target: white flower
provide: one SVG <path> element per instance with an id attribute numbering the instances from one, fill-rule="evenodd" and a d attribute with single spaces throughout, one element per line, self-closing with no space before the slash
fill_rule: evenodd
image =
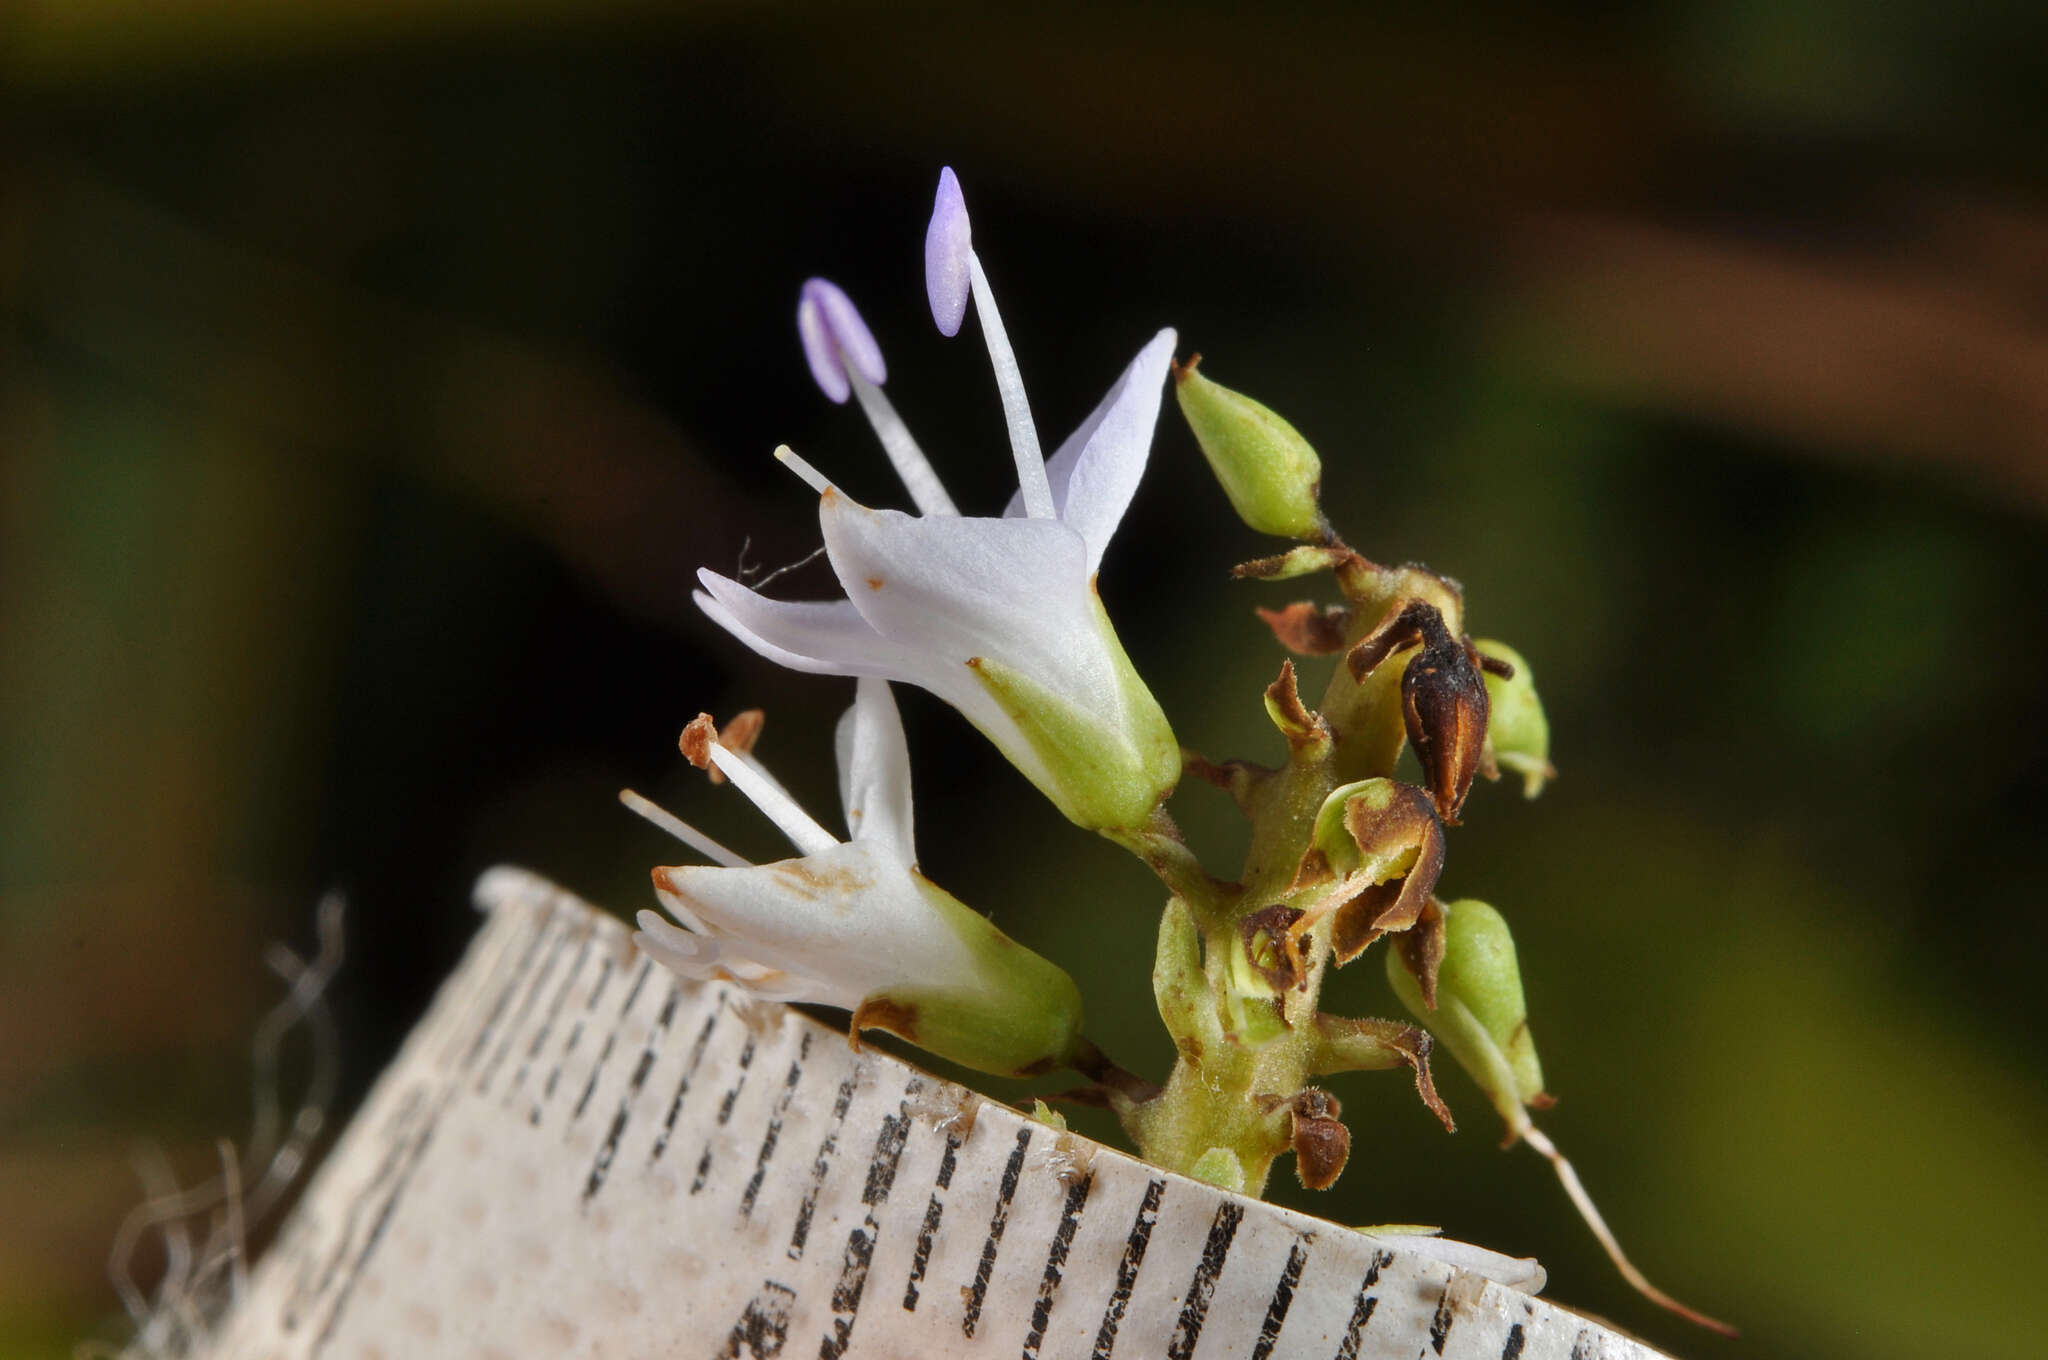
<path id="1" fill-rule="evenodd" d="M 802 855 L 756 867 L 629 791 L 623 801 L 718 863 L 656 868 L 652 876 L 660 902 L 684 930 L 651 911 L 639 912 L 635 943 L 648 955 L 683 977 L 727 980 L 764 999 L 821 1002 L 853 1011 L 852 1032 L 879 1027 L 978 1070 L 1006 1073 L 1046 1070 L 1070 1058 L 1081 1024 L 1079 993 L 1065 971 L 1013 941 L 918 872 L 913 841 L 908 758 L 899 716 L 885 681 L 865 677 L 837 732 L 841 790 L 851 839 L 843 843 L 809 817 L 750 756 L 712 742 L 707 758 L 781 828 Z"/>
<path id="2" fill-rule="evenodd" d="M 1072 820 L 1092 829 L 1142 826 L 1180 774 L 1179 748 L 1164 715 L 1129 661 L 1095 592 L 1096 568 L 1142 476 L 1176 340 L 1164 329 L 1141 350 L 1086 421 L 1044 461 L 1014 359 L 979 262 L 972 251 L 957 185 L 949 169 L 942 177 L 926 261 L 934 314 L 943 330 L 957 330 L 970 291 L 984 328 L 1008 425 L 1021 488 L 1002 518 L 962 517 L 878 385 L 885 373 L 878 348 L 845 293 L 819 279 L 806 284 L 799 305 L 799 329 L 813 373 L 834 401 L 855 394 L 922 514 L 860 506 L 785 447 L 777 453 L 820 493 L 819 514 L 827 555 L 848 598 L 820 603 L 778 602 L 707 569 L 698 602 L 709 615 L 762 655 L 798 670 L 896 679 L 928 689 L 958 709 Z"/>

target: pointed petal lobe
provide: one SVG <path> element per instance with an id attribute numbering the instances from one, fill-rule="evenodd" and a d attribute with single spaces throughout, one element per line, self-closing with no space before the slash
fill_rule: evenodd
<path id="1" fill-rule="evenodd" d="M 859 681 L 855 704 L 843 715 L 835 732 L 842 796 L 850 834 L 855 839 L 875 842 L 889 855 L 905 865 L 915 863 L 909 758 L 899 712 L 885 680 L 866 676 Z"/>
<path id="2" fill-rule="evenodd" d="M 1060 519 L 1081 534 L 1088 546 L 1088 570 L 1093 573 L 1131 500 L 1145 469 L 1177 337 L 1170 327 L 1159 332 L 1129 364 L 1098 405 L 1047 462 L 1047 472 Z M 1024 513 L 1021 495 L 1013 497 L 1004 514 L 1012 518 Z"/>

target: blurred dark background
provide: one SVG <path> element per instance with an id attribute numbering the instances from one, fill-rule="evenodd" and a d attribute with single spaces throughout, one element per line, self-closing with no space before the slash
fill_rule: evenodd
<path id="1" fill-rule="evenodd" d="M 850 684 L 778 673 L 705 624 L 687 602 L 695 566 L 794 562 L 816 545 L 812 498 L 766 455 L 787 439 L 870 502 L 903 503 L 863 424 L 810 386 L 791 325 L 798 283 L 823 272 L 859 298 L 892 363 L 891 391 L 964 505 L 997 507 L 1012 477 L 980 345 L 936 336 L 922 296 L 921 237 L 938 166 L 958 167 L 1044 430 L 1069 430 L 1156 325 L 1173 323 L 1212 376 L 1278 407 L 1320 446 L 1333 518 L 1371 556 L 1424 560 L 1466 582 L 1472 626 L 1525 652 L 1548 704 L 1561 778 L 1538 803 L 1482 788 L 1452 840 L 1445 891 L 1489 898 L 1514 922 L 1556 1109 L 1545 1120 L 1651 1276 L 1749 1333 L 1729 1344 L 1661 1316 L 1616 1280 L 1537 1158 L 1512 1152 L 1462 1074 L 1441 1082 L 1465 1127 L 1446 1138 L 1397 1076 L 1339 1082 L 1360 1152 L 1335 1192 L 1279 1196 L 1348 1222 L 1423 1222 L 1548 1264 L 1552 1293 L 1692 1355 L 2026 1355 L 2048 1218 L 2042 1077 L 2043 597 L 2048 577 L 2048 192 L 2041 155 L 2048 13 L 2035 3 L 1582 3 L 1540 20 L 1509 4 L 957 7 L 345 0 L 17 0 L 0 15 L 0 1356 L 62 1354 L 77 1336 L 121 1334 L 103 1260 L 146 1140 L 193 1180 L 248 1119 L 247 1035 L 279 991 L 260 963 L 268 939 L 310 950 L 314 899 L 347 890 L 351 956 L 335 991 L 357 1099 L 475 928 L 466 888 L 493 861 L 523 862 L 626 914 L 674 848 L 613 801 L 631 783 L 759 857 L 781 853 L 767 824 L 681 766 L 673 737 L 693 713 L 767 707 L 762 757 L 819 811 L 834 807 L 828 733 Z M 951 714 L 906 691 L 927 870 L 1081 978 L 1097 1031 L 1131 1066 L 1165 1070 L 1146 982 L 1157 892 L 1128 859 L 1068 827 Z M 1306 593 L 1230 584 L 1225 568 L 1271 547 L 1234 523 L 1169 401 L 1146 483 L 1103 570 L 1104 597 L 1184 740 L 1213 756 L 1274 756 L 1257 697 L 1279 655 L 1249 609 Z M 1234 867 L 1234 813 L 1197 784 L 1175 806 L 1214 868 Z M 1376 960 L 1337 980 L 1331 1004 L 1394 1012 Z M 789 594 L 827 594 L 822 563 L 785 580 Z"/>

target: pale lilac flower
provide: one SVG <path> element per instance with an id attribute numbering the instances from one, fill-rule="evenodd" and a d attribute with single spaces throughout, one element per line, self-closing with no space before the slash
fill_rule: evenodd
<path id="1" fill-rule="evenodd" d="M 880 359 L 845 294 L 820 280 L 807 285 L 798 316 L 807 359 L 829 397 L 841 387 L 857 396 L 922 514 L 862 507 L 785 447 L 777 453 L 818 491 L 825 550 L 848 598 L 818 603 L 778 602 L 707 569 L 698 601 L 708 614 L 761 654 L 795 669 L 888 678 L 919 685 L 955 706 L 1076 823 L 1105 830 L 1141 826 L 1179 777 L 1179 747 L 1163 714 L 1128 659 L 1095 592 L 1095 572 L 1143 473 L 1176 339 L 1163 329 L 1139 352 L 1102 401 L 1048 461 L 1043 459 L 1016 363 L 970 237 L 957 183 L 946 171 L 927 242 L 927 276 L 935 319 L 956 329 L 970 293 L 981 316 L 1019 474 L 1019 489 L 1003 517 L 960 517 L 919 448 L 879 390 Z"/>

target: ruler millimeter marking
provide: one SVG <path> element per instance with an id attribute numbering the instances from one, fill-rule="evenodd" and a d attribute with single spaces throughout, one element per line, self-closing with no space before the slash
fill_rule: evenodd
<path id="1" fill-rule="evenodd" d="M 487 918 L 466 956 L 319 1172 L 223 1330 L 216 1354 L 237 1359 L 696 1355 L 709 1359 L 993 1356 L 1025 1360 L 1237 1357 L 1328 1360 L 1654 1360 L 1654 1353 L 1569 1312 L 1408 1249 L 1160 1171 L 874 1052 L 852 1052 L 842 1034 L 725 985 L 680 981 L 635 955 L 621 924 L 529 873 L 500 868 L 477 885 Z"/>

